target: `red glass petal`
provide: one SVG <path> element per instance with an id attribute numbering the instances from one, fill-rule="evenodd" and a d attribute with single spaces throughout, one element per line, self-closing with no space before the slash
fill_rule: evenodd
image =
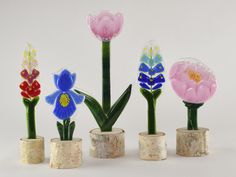
<path id="1" fill-rule="evenodd" d="M 22 91 L 21 94 L 24 98 L 30 98 L 28 94 Z"/>
<path id="2" fill-rule="evenodd" d="M 34 90 L 31 86 L 27 88 L 27 94 L 31 96 L 33 95 L 35 91 Z"/>
<path id="3" fill-rule="evenodd" d="M 27 70 L 25 69 L 23 70 L 22 70 L 20 74 L 21 74 L 21 75 L 24 79 L 28 79 L 27 78 L 29 75 Z"/>
<path id="4" fill-rule="evenodd" d="M 39 71 L 35 69 L 33 69 L 32 74 L 32 75 L 34 78 L 38 77 L 39 73 Z"/>
<path id="5" fill-rule="evenodd" d="M 40 84 L 36 81 L 38 80 L 35 80 L 32 85 L 32 87 L 34 90 L 38 90 L 40 88 Z"/>
<path id="6" fill-rule="evenodd" d="M 26 91 L 29 86 L 27 82 L 25 81 L 20 84 L 20 88 L 24 91 Z"/>
<path id="7" fill-rule="evenodd" d="M 40 95 L 41 91 L 42 90 L 37 90 L 34 92 L 35 93 L 30 96 L 35 97 L 39 95 Z"/>

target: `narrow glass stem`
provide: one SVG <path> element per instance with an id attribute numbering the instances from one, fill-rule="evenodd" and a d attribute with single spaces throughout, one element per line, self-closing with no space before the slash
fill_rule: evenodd
<path id="1" fill-rule="evenodd" d="M 69 140 L 69 129 L 70 119 L 65 119 L 67 120 L 63 120 L 63 140 Z"/>
<path id="2" fill-rule="evenodd" d="M 35 117 L 35 105 L 31 103 L 30 105 L 29 103 L 26 107 L 26 117 L 27 125 L 28 135 L 28 139 L 36 139 L 36 132 Z"/>
<path id="3" fill-rule="evenodd" d="M 156 108 L 156 101 L 153 99 L 149 99 L 147 100 L 148 102 L 148 134 L 156 134 L 156 114 L 155 116 Z"/>
<path id="4" fill-rule="evenodd" d="M 110 83 L 110 41 L 103 41 L 102 44 L 102 61 L 103 83 L 102 90 L 103 94 L 102 101 L 102 105 L 103 109 L 106 114 L 109 112 L 111 103 Z"/>
<path id="5" fill-rule="evenodd" d="M 202 103 L 198 104 L 192 103 L 184 102 L 186 107 L 187 107 L 187 113 L 188 117 L 187 128 L 189 130 L 198 130 L 197 112 L 198 108 L 204 104 Z"/>

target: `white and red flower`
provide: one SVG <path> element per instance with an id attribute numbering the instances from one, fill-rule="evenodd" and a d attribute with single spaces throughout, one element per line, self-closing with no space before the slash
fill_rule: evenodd
<path id="1" fill-rule="evenodd" d="M 36 69 L 37 65 L 37 60 L 35 59 L 36 53 L 36 51 L 29 43 L 27 48 L 24 53 L 24 58 L 22 66 L 23 66 L 23 69 L 20 74 L 24 80 L 19 86 L 22 91 L 21 90 L 21 95 L 25 98 L 30 99 L 34 98 L 40 95 L 41 90 L 40 89 L 40 84 L 37 80 L 38 75 L 39 77 L 40 72 Z"/>

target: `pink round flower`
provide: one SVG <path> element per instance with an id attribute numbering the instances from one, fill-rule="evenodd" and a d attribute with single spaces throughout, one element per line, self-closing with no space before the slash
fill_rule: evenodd
<path id="1" fill-rule="evenodd" d="M 122 27 L 123 23 L 123 16 L 121 13 L 117 13 L 114 15 L 111 13 L 107 11 L 102 11 L 99 15 L 95 16 L 91 15 L 88 16 L 88 22 L 90 26 L 91 31 L 96 35 L 96 37 L 103 41 L 109 41 L 114 37 L 118 35 Z"/>
<path id="2" fill-rule="evenodd" d="M 175 63 L 172 67 L 170 71 L 170 78 L 172 86 L 177 95 L 183 99 L 185 101 L 191 103 L 203 103 L 213 96 L 216 90 L 216 80 L 214 75 L 207 66 L 200 62 L 201 61 L 188 59 L 186 60 L 180 61 Z"/>

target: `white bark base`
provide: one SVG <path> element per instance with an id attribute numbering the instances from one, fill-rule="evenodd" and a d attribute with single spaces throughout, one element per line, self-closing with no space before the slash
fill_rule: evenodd
<path id="1" fill-rule="evenodd" d="M 60 139 L 56 138 L 52 139 L 51 138 L 50 146 L 51 150 L 50 159 L 50 166 L 51 168 L 62 169 L 76 168 L 80 166 L 82 163 L 82 139 L 76 138 L 72 140 L 68 141 L 61 141 Z"/>
<path id="2" fill-rule="evenodd" d="M 124 130 L 116 128 L 113 128 L 111 132 L 101 132 L 100 129 L 97 128 L 90 131 L 91 146 L 90 149 L 90 156 L 98 158 L 116 158 L 122 156 L 124 156 L 125 152 L 125 148 L 124 135 L 125 134 Z"/>
<path id="3" fill-rule="evenodd" d="M 139 133 L 139 158 L 143 160 L 154 160 L 158 161 L 159 160 L 163 160 L 167 158 L 167 149 L 165 133 L 161 132 L 158 132 L 155 134 L 150 135 L 146 132 L 143 132 Z"/>
<path id="4" fill-rule="evenodd" d="M 209 129 L 205 128 L 200 128 L 197 130 L 188 130 L 185 128 L 180 128 L 176 130 L 177 132 L 176 152 L 176 154 L 183 156 L 190 157 L 199 157 L 204 156 L 208 154 L 208 137 Z"/>
<path id="5" fill-rule="evenodd" d="M 38 137 L 35 139 L 21 138 L 20 141 L 20 159 L 22 163 L 27 164 L 35 164 L 42 163 L 44 160 L 44 138 L 40 136 L 36 136 Z"/>

